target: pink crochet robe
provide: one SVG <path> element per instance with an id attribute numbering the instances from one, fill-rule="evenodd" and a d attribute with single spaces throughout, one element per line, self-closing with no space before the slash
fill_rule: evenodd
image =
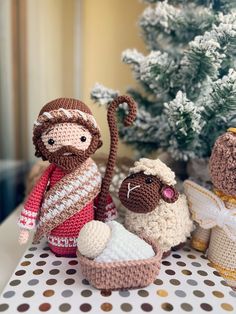
<path id="1" fill-rule="evenodd" d="M 89 203 L 81 210 L 52 230 L 47 236 L 50 249 L 57 255 L 62 256 L 76 256 L 76 241 L 79 233 L 84 224 L 94 219 L 94 209 L 97 202 L 97 196 L 93 201 Z M 39 219 L 41 206 L 44 198 L 45 192 L 54 186 L 57 182 L 63 178 L 65 174 L 62 169 L 53 164 L 51 164 L 44 172 L 25 202 L 19 218 L 18 225 L 22 228 L 30 230 L 36 228 L 36 223 Z M 106 215 L 108 220 L 116 217 L 116 209 L 114 204 L 110 195 L 107 197 Z"/>

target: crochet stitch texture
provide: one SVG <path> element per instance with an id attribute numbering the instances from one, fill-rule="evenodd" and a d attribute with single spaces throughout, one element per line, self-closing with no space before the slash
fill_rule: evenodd
<path id="1" fill-rule="evenodd" d="M 236 179 L 236 171 L 235 173 L 236 165 L 235 153 L 236 145 L 236 128 L 230 128 L 227 132 L 220 136 L 216 141 L 213 148 L 209 163 L 210 173 L 213 185 L 213 192 L 224 202 L 226 209 L 232 211 L 233 215 L 236 215 L 234 212 L 236 209 L 235 201 L 236 195 L 236 187 L 235 183 Z M 236 241 L 230 238 L 223 229 L 216 225 L 214 228 L 206 230 L 199 226 L 193 234 L 192 245 L 195 248 L 201 251 L 205 251 L 207 248 L 207 255 L 212 264 L 225 279 L 230 286 L 236 288 Z"/>
<path id="2" fill-rule="evenodd" d="M 90 157 L 102 144 L 100 130 L 89 108 L 81 101 L 69 98 L 61 98 L 51 101 L 42 108 L 37 119 L 34 124 L 33 135 L 33 141 L 36 151 L 35 155 L 49 161 L 51 164 L 36 184 L 25 203 L 18 222 L 19 226 L 23 229 L 20 233 L 19 242 L 24 244 L 28 237 L 26 230 L 36 229 L 34 241 L 39 241 L 43 236 L 47 236 L 50 248 L 56 254 L 66 256 L 74 256 L 76 249 L 76 239 L 82 226 L 87 222 L 95 218 L 105 221 L 116 217 L 116 209 L 109 194 L 109 188 L 116 159 L 118 140 L 117 122 L 115 115 L 117 107 L 125 101 L 128 105 L 129 111 L 123 122 L 127 127 L 132 123 L 136 115 L 136 104 L 130 96 L 119 96 L 110 103 L 107 116 L 111 138 L 110 152 L 105 175 L 102 180 L 97 167 Z"/>
<path id="3" fill-rule="evenodd" d="M 134 167 L 130 169 L 131 175 L 126 178 L 122 183 L 119 192 L 119 197 L 122 203 L 126 207 L 125 218 L 125 227 L 132 232 L 138 234 L 142 232 L 155 241 L 160 245 L 161 249 L 165 252 L 185 241 L 193 229 L 193 225 L 185 196 L 179 194 L 173 185 L 176 181 L 174 172 L 162 162 L 159 159 L 153 160 L 142 157 L 139 161 L 135 162 Z"/>
<path id="4" fill-rule="evenodd" d="M 186 239 L 190 234 L 193 228 L 193 224 L 191 220 L 185 196 L 181 195 L 177 201 L 173 204 L 169 204 L 161 200 L 156 209 L 149 213 L 135 213 L 127 209 L 125 217 L 125 227 L 132 232 L 137 234 L 143 232 L 149 237 L 156 241 L 160 246 L 164 253 L 168 251 L 173 247 L 181 243 L 186 241 Z M 142 191 L 140 194 L 146 192 Z"/>

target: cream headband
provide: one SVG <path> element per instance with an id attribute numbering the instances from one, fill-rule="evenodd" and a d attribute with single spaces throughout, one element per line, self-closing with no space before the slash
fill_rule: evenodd
<path id="1" fill-rule="evenodd" d="M 62 118 L 69 119 L 75 117 L 73 118 L 78 118 L 80 117 L 85 121 L 91 122 L 95 128 L 99 129 L 99 128 L 94 117 L 91 114 L 85 113 L 79 110 L 75 109 L 71 109 L 67 110 L 63 108 L 59 108 L 58 110 L 53 110 L 49 112 L 45 112 L 37 118 L 37 119 L 34 123 L 34 128 L 35 128 L 52 119 L 58 118 Z"/>

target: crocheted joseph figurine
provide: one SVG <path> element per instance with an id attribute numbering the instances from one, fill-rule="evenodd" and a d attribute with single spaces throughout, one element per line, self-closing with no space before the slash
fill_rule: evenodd
<path id="1" fill-rule="evenodd" d="M 193 182 L 187 179 L 184 184 L 185 190 L 194 219 L 199 225 L 193 234 L 192 242 L 192 246 L 199 251 L 207 251 L 208 258 L 219 272 L 227 281 L 230 286 L 236 287 L 236 128 L 230 128 L 227 132 L 220 136 L 216 141 L 210 158 L 209 169 L 214 189 L 213 193 Z"/>
<path id="2" fill-rule="evenodd" d="M 110 105 L 108 109 L 108 119 L 111 135 L 111 146 L 105 175 L 103 181 L 96 165 L 90 157 L 102 144 L 100 130 L 90 110 L 83 102 L 74 99 L 62 98 L 51 101 L 42 108 L 37 119 L 34 124 L 33 135 L 33 140 L 36 150 L 36 156 L 49 161 L 50 165 L 44 172 L 25 202 L 18 223 L 21 228 L 19 242 L 24 243 L 28 240 L 29 230 L 36 228 L 34 241 L 39 241 L 43 236 L 47 236 L 50 249 L 58 256 L 76 256 L 76 240 L 83 225 L 94 218 L 104 221 L 112 219 L 116 216 L 116 208 L 108 192 L 116 157 L 118 137 L 116 124 L 115 111 L 119 104 L 125 102 L 129 105 L 130 112 L 125 121 L 126 125 L 131 125 L 136 113 L 136 105 L 129 96 L 118 96 Z"/>

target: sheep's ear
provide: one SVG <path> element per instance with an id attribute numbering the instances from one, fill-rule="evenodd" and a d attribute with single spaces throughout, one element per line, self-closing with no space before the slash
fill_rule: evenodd
<path id="1" fill-rule="evenodd" d="M 161 196 L 164 201 L 168 203 L 173 203 L 178 200 L 179 195 L 178 191 L 172 186 L 166 185 L 164 185 L 161 190 Z"/>

